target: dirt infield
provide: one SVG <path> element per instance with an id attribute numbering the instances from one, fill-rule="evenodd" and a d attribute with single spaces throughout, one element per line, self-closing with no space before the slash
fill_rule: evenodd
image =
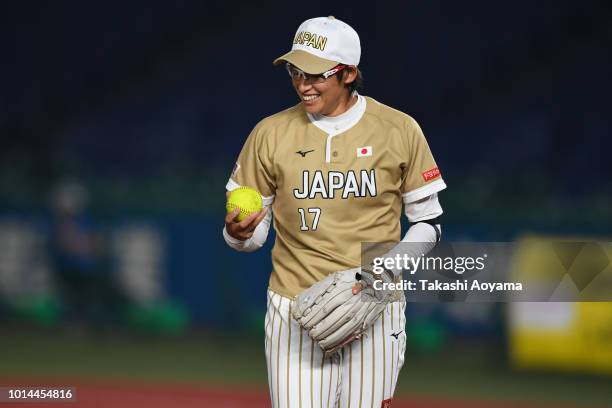
<path id="1" fill-rule="evenodd" d="M 77 400 L 73 402 L 31 403 L 0 403 L 0 408 L 16 407 L 29 408 L 140 408 L 196 408 L 209 407 L 232 408 L 270 408 L 267 390 L 259 388 L 248 388 L 232 389 L 228 387 L 173 385 L 151 385 L 120 383 L 77 383 L 68 381 L 56 382 L 39 382 L 35 384 L 30 381 L 9 381 L 1 379 L 0 386 L 64 386 L 76 387 Z M 486 401 L 461 401 L 419 397 L 409 398 L 404 396 L 393 400 L 393 408 L 537 408 L 542 408 L 542 405 L 526 405 L 522 403 L 506 403 Z"/>

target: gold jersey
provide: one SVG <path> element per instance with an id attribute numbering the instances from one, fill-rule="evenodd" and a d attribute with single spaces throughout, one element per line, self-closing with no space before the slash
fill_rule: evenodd
<path id="1" fill-rule="evenodd" d="M 421 129 L 412 117 L 365 96 L 365 110 L 357 123 L 342 133 L 328 134 L 315 125 L 301 104 L 266 118 L 257 124 L 247 139 L 232 173 L 228 186 L 248 186 L 257 189 L 264 197 L 264 203 L 271 203 L 276 238 L 272 254 L 272 271 L 269 284 L 271 290 L 284 296 L 293 297 L 330 273 L 360 266 L 361 242 L 396 242 L 400 240 L 400 219 L 403 203 L 410 203 L 434 194 L 446 187 Z"/>

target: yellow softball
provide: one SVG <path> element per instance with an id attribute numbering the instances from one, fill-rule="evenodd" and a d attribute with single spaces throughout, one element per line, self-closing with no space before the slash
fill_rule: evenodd
<path id="1" fill-rule="evenodd" d="M 263 202 L 262 197 L 258 191 L 249 187 L 244 186 L 235 189 L 231 192 L 226 204 L 226 210 L 228 214 L 237 209 L 241 210 L 236 219 L 238 221 L 242 221 L 254 212 L 260 211 L 263 207 Z"/>

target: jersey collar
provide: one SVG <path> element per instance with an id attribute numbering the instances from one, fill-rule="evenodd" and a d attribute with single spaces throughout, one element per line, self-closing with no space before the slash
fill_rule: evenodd
<path id="1" fill-rule="evenodd" d="M 336 134 L 344 132 L 354 126 L 362 117 L 366 109 L 366 99 L 362 96 L 355 92 L 358 98 L 356 103 L 347 111 L 337 116 L 331 117 L 320 115 L 313 115 L 309 113 L 306 113 L 310 122 L 326 133 L 329 134 Z"/>

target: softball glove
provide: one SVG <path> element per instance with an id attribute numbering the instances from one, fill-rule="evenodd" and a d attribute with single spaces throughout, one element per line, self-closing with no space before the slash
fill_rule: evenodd
<path id="1" fill-rule="evenodd" d="M 351 342 L 361 337 L 381 315 L 388 303 L 397 298 L 399 292 L 388 290 L 375 290 L 374 281 L 394 282 L 393 274 L 386 271 L 378 275 L 366 268 L 355 268 L 333 273 L 296 296 L 292 310 L 292 314 L 303 329 L 307 331 L 312 339 L 317 342 L 326 354 L 332 354 Z M 356 283 L 360 283 L 363 289 L 357 294 L 353 294 L 352 290 Z"/>

